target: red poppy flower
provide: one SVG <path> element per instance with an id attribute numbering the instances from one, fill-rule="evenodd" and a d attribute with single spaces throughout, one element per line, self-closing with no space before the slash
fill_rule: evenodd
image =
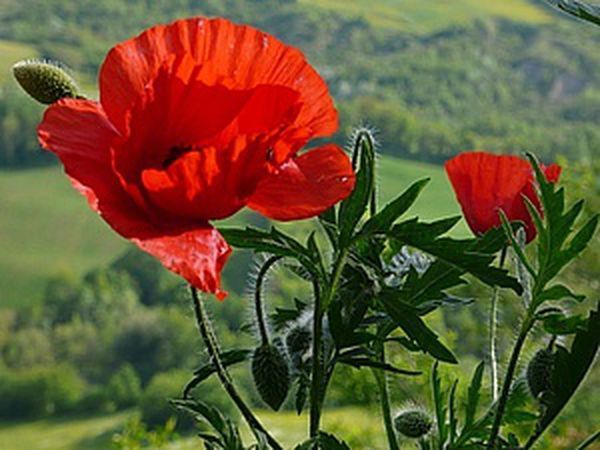
<path id="1" fill-rule="evenodd" d="M 258 30 L 219 19 L 192 18 L 154 27 L 134 38 L 118 45 L 110 51 L 100 71 L 100 101 L 62 99 L 48 108 L 38 130 L 40 144 L 60 158 L 75 187 L 87 197 L 90 204 L 117 232 L 160 260 L 166 267 L 182 276 L 199 289 L 225 297 L 220 288 L 220 273 L 231 250 L 223 238 L 208 222 L 225 218 L 247 206 L 272 219 L 293 220 L 316 216 L 348 195 L 354 187 L 354 175 L 349 160 L 341 149 L 333 145 L 325 145 L 298 155 L 299 150 L 312 138 L 330 135 L 337 130 L 338 117 L 325 83 L 299 51 Z"/>
<path id="2" fill-rule="evenodd" d="M 502 210 L 510 221 L 521 221 L 525 226 L 527 243 L 536 237 L 536 230 L 526 206 L 523 196 L 527 197 L 541 213 L 541 205 L 534 186 L 534 175 L 529 162 L 519 157 L 506 155 L 496 155 L 484 152 L 468 152 L 461 154 L 446 162 L 445 168 L 460 204 L 468 225 L 475 234 L 482 234 L 492 228 L 500 226 L 499 210 Z M 559 165 L 553 164 L 547 167 L 543 167 L 546 177 L 550 182 L 557 182 L 561 169 Z"/>

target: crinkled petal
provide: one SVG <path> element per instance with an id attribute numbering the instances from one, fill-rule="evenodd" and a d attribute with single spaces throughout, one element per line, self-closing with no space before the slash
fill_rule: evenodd
<path id="1" fill-rule="evenodd" d="M 132 239 L 142 249 L 160 260 L 165 267 L 181 276 L 195 287 L 205 292 L 214 293 L 221 301 L 228 294 L 221 290 L 221 272 L 231 251 L 231 249 L 219 232 L 208 225 L 206 227 L 174 234 L 164 235 L 142 239 Z"/>
<path id="2" fill-rule="evenodd" d="M 209 67 L 215 74 L 213 79 L 226 79 L 229 88 L 244 90 L 267 84 L 287 87 L 300 93 L 301 109 L 296 120 L 296 127 L 309 129 L 313 137 L 329 135 L 336 131 L 338 124 L 337 113 L 325 82 L 308 63 L 300 51 L 284 44 L 275 38 L 252 27 L 237 25 L 225 19 L 208 19 L 196 17 L 150 28 L 140 35 L 116 46 L 109 53 L 100 70 L 100 98 L 107 115 L 119 130 L 124 131 L 133 106 L 139 98 L 143 97 L 146 88 L 157 75 L 160 68 L 173 57 L 191 55 L 198 65 Z"/>
<path id="3" fill-rule="evenodd" d="M 355 177 L 349 158 L 340 148 L 334 145 L 326 145 L 307 152 L 296 158 L 291 159 L 281 167 L 278 172 L 270 175 L 260 182 L 255 192 L 250 198 L 248 206 L 263 215 L 272 219 L 286 221 L 303 219 L 316 216 L 348 196 L 354 187 Z"/>

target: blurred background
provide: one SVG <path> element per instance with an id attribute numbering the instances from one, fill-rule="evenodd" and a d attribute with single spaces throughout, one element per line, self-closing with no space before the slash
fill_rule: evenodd
<path id="1" fill-rule="evenodd" d="M 222 16 L 261 28 L 302 49 L 328 82 L 341 114 L 341 129 L 334 139 L 344 145 L 352 128 L 365 123 L 375 128 L 380 145 L 380 198 L 387 201 L 417 178 L 433 177 L 413 212 L 431 219 L 460 212 L 440 164 L 459 151 L 478 149 L 509 153 L 533 151 L 545 161 L 560 160 L 571 198 L 586 196 L 589 211 L 600 209 L 600 29 L 555 12 L 539 0 L 0 0 L 0 449 L 74 449 L 201 448 L 188 420 L 177 416 L 166 400 L 177 396 L 193 370 L 204 360 L 183 283 L 112 232 L 70 186 L 53 156 L 39 149 L 34 131 L 44 109 L 26 98 L 11 78 L 10 66 L 23 58 L 45 58 L 66 63 L 89 96 L 95 98 L 97 70 L 110 46 L 156 23 L 194 15 Z M 335 374 L 324 427 L 344 438 L 355 449 L 385 449 L 372 373 L 343 367 Z M 459 367 L 442 369 L 448 380 L 460 373 L 467 376 L 477 362 L 485 357 L 486 315 L 491 291 L 475 283 L 464 292 L 477 300 L 473 305 L 436 312 L 429 320 L 461 359 Z M 244 292 L 253 256 L 237 251 L 226 268 L 225 284 L 231 295 L 225 302 L 208 301 L 224 344 L 251 347 L 255 337 L 238 331 L 250 317 Z M 600 424 L 600 396 L 592 394 L 600 379 L 597 368 L 539 448 L 570 449 Z M 600 287 L 600 240 L 597 236 L 583 258 L 563 278 L 565 283 L 597 300 Z M 296 417 L 292 400 L 282 413 L 259 413 L 288 446 L 303 440 L 307 417 Z M 283 270 L 272 278 L 268 296 L 271 308 L 310 298 L 307 286 Z M 409 400 L 428 405 L 430 394 L 426 375 L 416 379 L 392 378 L 393 403 L 399 408 Z M 506 359 L 520 302 L 505 295 L 502 302 L 500 356 Z M 197 390 L 197 395 L 236 415 L 213 380 Z M 428 371 L 432 361 L 397 349 L 392 350 L 393 361 Z M 247 366 L 236 370 L 243 392 L 261 409 Z M 237 224 L 267 225 L 262 219 L 243 211 L 231 220 Z M 543 343 L 534 339 L 529 346 L 529 356 Z M 304 223 L 293 231 L 301 235 L 313 224 Z M 462 223 L 454 233 L 469 235 Z"/>

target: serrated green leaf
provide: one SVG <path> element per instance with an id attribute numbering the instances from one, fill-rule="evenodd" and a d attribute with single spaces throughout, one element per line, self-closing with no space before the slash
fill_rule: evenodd
<path id="1" fill-rule="evenodd" d="M 338 214 L 339 234 L 339 246 L 344 247 L 350 240 L 358 223 L 366 210 L 374 189 L 374 149 L 370 139 L 360 137 L 357 143 L 360 147 L 360 167 L 356 175 L 356 181 L 355 186 L 350 196 L 343 201 L 340 205 Z"/>
<path id="2" fill-rule="evenodd" d="M 580 385 L 595 359 L 600 343 L 600 304 L 598 304 L 597 309 L 591 312 L 587 320 L 585 329 L 579 330 L 576 334 L 569 351 L 561 345 L 556 346 L 554 370 L 552 376 L 552 394 L 549 399 L 538 422 L 537 431 L 527 444 L 533 444 L 543 433 L 563 409 Z"/>
<path id="3" fill-rule="evenodd" d="M 402 369 L 396 367 L 388 363 L 384 363 L 364 357 L 357 356 L 349 357 L 343 356 L 338 359 L 338 362 L 357 368 L 366 367 L 381 370 L 400 375 L 415 376 L 421 375 L 421 372 L 412 370 Z"/>
<path id="4" fill-rule="evenodd" d="M 220 356 L 221 361 L 224 367 L 228 367 L 248 360 L 253 350 L 243 349 L 233 349 L 221 353 Z M 213 363 L 207 363 L 200 367 L 194 371 L 194 381 L 196 381 L 196 385 L 212 375 L 212 374 L 217 372 Z"/>
<path id="5" fill-rule="evenodd" d="M 485 366 L 483 362 L 480 362 L 474 372 L 468 390 L 467 401 L 465 411 L 465 424 L 463 432 L 468 429 L 473 425 L 479 402 L 480 392 Z"/>
<path id="6" fill-rule="evenodd" d="M 551 301 L 560 300 L 566 298 L 570 298 L 580 302 L 585 299 L 585 295 L 578 295 L 573 293 L 570 289 L 565 286 L 561 284 L 556 284 L 544 290 L 538 297 L 540 301 Z"/>
<path id="7" fill-rule="evenodd" d="M 409 305 L 406 305 L 396 299 L 394 295 L 390 295 L 390 291 L 386 290 L 381 293 L 379 299 L 385 309 L 391 318 L 412 340 L 416 341 L 423 350 L 439 360 L 450 363 L 456 364 L 457 360 L 450 350 L 439 341 L 438 337 L 425 323 L 418 315 L 417 311 Z"/>
<path id="8" fill-rule="evenodd" d="M 448 264 L 461 273 L 470 273 L 488 285 L 511 288 L 518 293 L 522 292 L 522 287 L 516 279 L 508 275 L 507 271 L 491 265 L 497 256 L 490 249 L 492 243 L 492 238 L 473 239 L 457 239 L 439 236 L 447 230 L 448 220 L 426 223 L 415 220 L 410 220 L 394 226 L 388 234 L 389 239 L 396 240 L 400 244 L 406 244 L 427 253 Z M 495 229 L 490 235 L 494 237 L 493 242 L 498 242 Z"/>
<path id="9" fill-rule="evenodd" d="M 384 233 L 388 231 L 395 221 L 403 215 L 413 204 L 423 189 L 431 179 L 425 178 L 414 183 L 398 197 L 389 203 L 379 212 L 368 220 L 364 225 L 358 235 L 365 236 L 375 233 Z"/>
<path id="10" fill-rule="evenodd" d="M 320 431 L 318 436 L 307 441 L 295 447 L 295 450 L 313 450 L 317 448 L 321 450 L 350 450 L 350 447 L 345 443 L 334 436 L 330 434 Z"/>
<path id="11" fill-rule="evenodd" d="M 586 319 L 579 315 L 571 316 L 567 316 L 562 313 L 547 314 L 543 319 L 543 326 L 545 331 L 554 335 L 566 335 L 576 333 L 576 332 L 585 328 Z"/>
<path id="12" fill-rule="evenodd" d="M 438 362 L 436 361 L 433 366 L 431 376 L 432 389 L 434 409 L 436 417 L 436 422 L 438 430 L 438 436 L 439 442 L 443 445 L 446 441 L 448 431 L 446 421 L 446 415 L 447 411 L 445 403 L 445 396 L 442 390 L 441 381 L 438 370 Z"/>

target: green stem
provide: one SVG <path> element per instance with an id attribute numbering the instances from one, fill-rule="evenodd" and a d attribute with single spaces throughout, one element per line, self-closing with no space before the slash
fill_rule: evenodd
<path id="1" fill-rule="evenodd" d="M 600 431 L 598 431 L 592 435 L 579 445 L 576 450 L 583 450 L 587 448 L 592 444 L 598 440 L 600 439 Z"/>
<path id="2" fill-rule="evenodd" d="M 310 395 L 310 420 L 309 431 L 311 437 L 316 437 L 319 431 L 321 414 L 326 386 L 326 382 L 324 370 L 322 333 L 323 335 L 323 318 L 324 314 L 335 295 L 348 254 L 348 248 L 341 251 L 335 262 L 330 284 L 323 298 L 321 298 L 320 286 L 317 282 L 313 282 L 314 296 L 312 359 L 311 386 Z"/>
<path id="3" fill-rule="evenodd" d="M 498 376 L 497 345 L 497 322 L 499 289 L 496 285 L 493 290 L 489 321 L 489 350 L 491 373 L 491 386 L 492 398 L 495 403 L 498 399 Z M 507 247 L 505 246 L 502 250 L 500 258 L 500 267 L 501 269 L 504 265 L 507 253 Z"/>
<path id="4" fill-rule="evenodd" d="M 322 327 L 323 317 L 320 290 L 318 283 L 314 282 L 314 301 L 313 324 L 312 355 L 311 389 L 310 394 L 310 437 L 315 437 L 318 435 L 321 415 L 321 406 L 322 388 L 321 384 L 323 376 L 322 345 Z"/>
<path id="5" fill-rule="evenodd" d="M 380 370 L 374 369 L 372 370 L 376 380 L 378 388 L 380 400 L 380 404 L 388 441 L 389 450 L 400 450 L 394 428 L 391 412 L 390 398 L 389 393 L 388 382 L 386 374 Z M 385 351 L 385 346 L 383 341 L 377 343 L 377 351 L 380 362 L 384 363 L 386 362 Z"/>
<path id="6" fill-rule="evenodd" d="M 503 384 L 501 393 L 498 402 L 495 416 L 488 445 L 490 449 L 494 449 L 506 407 L 510 390 L 516 369 L 520 354 L 528 334 L 534 324 L 533 315 L 529 309 L 520 330 L 517 340 L 513 349 Z"/>
<path id="7" fill-rule="evenodd" d="M 210 358 L 215 367 L 217 375 L 223 387 L 246 421 L 257 439 L 264 437 L 273 450 L 283 450 L 283 448 L 268 432 L 246 404 L 239 394 L 228 372 L 222 363 L 217 341 L 209 319 L 207 314 L 195 288 L 190 286 L 194 307 L 194 311 L 198 328 Z"/>
<path id="8" fill-rule="evenodd" d="M 262 299 L 262 288 L 265 277 L 271 267 L 280 260 L 283 256 L 271 256 L 262 266 L 257 275 L 254 296 L 256 318 L 262 345 L 269 345 L 269 337 L 266 322 Z"/>

